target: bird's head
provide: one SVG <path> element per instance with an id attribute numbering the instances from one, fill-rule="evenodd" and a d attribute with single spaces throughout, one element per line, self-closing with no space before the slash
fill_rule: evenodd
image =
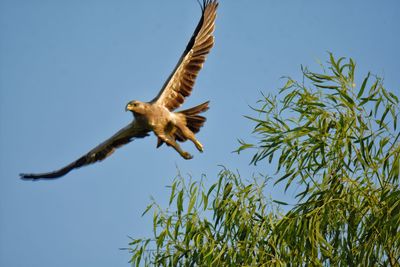
<path id="1" fill-rule="evenodd" d="M 139 114 L 143 114 L 145 112 L 146 108 L 146 107 L 145 103 L 138 101 L 135 100 L 131 101 L 126 105 L 125 110 L 128 111 L 128 110 L 134 113 Z"/>

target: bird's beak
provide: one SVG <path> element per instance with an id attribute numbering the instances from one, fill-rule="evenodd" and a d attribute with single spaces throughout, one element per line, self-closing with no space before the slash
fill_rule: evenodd
<path id="1" fill-rule="evenodd" d="M 125 111 L 127 111 L 131 110 L 132 107 L 130 103 L 128 103 L 125 108 Z"/>

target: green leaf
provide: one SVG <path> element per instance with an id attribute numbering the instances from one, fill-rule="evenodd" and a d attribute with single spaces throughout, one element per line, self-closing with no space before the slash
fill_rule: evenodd
<path id="1" fill-rule="evenodd" d="M 182 190 L 181 190 L 178 195 L 177 201 L 178 215 L 182 215 L 181 214 L 183 210 L 183 195 L 184 191 Z"/>
<path id="2" fill-rule="evenodd" d="M 361 87 L 359 92 L 357 96 L 357 100 L 358 99 L 362 96 L 365 89 L 367 83 L 370 76 L 370 72 L 368 72 L 367 76 L 364 80 Z"/>
<path id="3" fill-rule="evenodd" d="M 336 85 L 324 85 L 314 84 L 315 86 L 320 88 L 327 89 L 337 89 L 340 88 Z"/>
<path id="4" fill-rule="evenodd" d="M 252 144 L 244 143 L 246 142 L 240 139 L 238 139 L 238 142 L 242 145 L 239 148 L 234 151 L 235 152 L 239 154 L 240 154 L 241 151 L 246 149 L 254 147 L 254 145 Z"/>
<path id="5" fill-rule="evenodd" d="M 143 241 L 141 240 L 143 239 L 134 239 L 133 241 L 128 244 L 131 246 L 136 245 L 137 244 Z"/>
<path id="6" fill-rule="evenodd" d="M 141 216 L 143 216 L 153 207 L 154 203 L 152 203 L 148 205 L 145 210 L 142 214 Z"/>
<path id="7" fill-rule="evenodd" d="M 274 201 L 272 202 L 283 205 L 288 205 L 288 203 L 286 202 L 276 200 L 272 200 Z"/>
<path id="8" fill-rule="evenodd" d="M 391 98 L 397 103 L 399 103 L 399 100 L 397 96 L 390 92 L 388 92 Z"/>
<path id="9" fill-rule="evenodd" d="M 380 120 L 379 127 L 382 127 L 382 125 L 384 122 L 384 120 L 386 116 L 391 108 L 391 106 L 387 106 L 384 113 L 383 114 Z"/>
<path id="10" fill-rule="evenodd" d="M 188 213 L 190 214 L 193 208 L 195 203 L 196 203 L 197 197 L 196 192 L 195 192 L 191 195 L 188 208 Z"/>
<path id="11" fill-rule="evenodd" d="M 282 181 L 293 174 L 294 173 L 293 169 L 292 171 L 288 172 L 279 178 L 274 184 L 275 185 Z"/>
<path id="12" fill-rule="evenodd" d="M 208 197 L 203 191 L 202 194 L 203 208 L 203 210 L 206 210 L 208 206 Z"/>
<path id="13" fill-rule="evenodd" d="M 281 93 L 284 89 L 285 90 L 289 88 L 292 87 L 293 83 L 294 83 L 292 79 L 287 79 L 287 81 L 285 85 L 281 90 Z"/>
<path id="14" fill-rule="evenodd" d="M 339 93 L 348 104 L 345 105 L 352 107 L 355 105 L 353 104 L 355 104 L 353 99 L 347 94 L 346 93 L 344 90 L 337 90 Z"/>
<path id="15" fill-rule="evenodd" d="M 209 197 L 212 192 L 218 184 L 216 183 L 212 185 L 209 189 L 207 193 L 207 199 Z"/>
<path id="16" fill-rule="evenodd" d="M 172 202 L 175 197 L 175 193 L 176 187 L 177 182 L 175 180 L 172 185 L 170 198 L 169 203 L 170 206 Z"/>

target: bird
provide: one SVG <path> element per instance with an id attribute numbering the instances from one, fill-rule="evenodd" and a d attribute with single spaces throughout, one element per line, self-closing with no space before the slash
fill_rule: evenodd
<path id="1" fill-rule="evenodd" d="M 112 136 L 70 164 L 57 170 L 43 173 L 21 173 L 20 178 L 27 180 L 52 179 L 61 177 L 73 170 L 103 160 L 108 157 L 118 148 L 129 143 L 133 140 L 146 137 L 153 132 L 157 138 L 157 148 L 165 143 L 177 151 L 184 159 L 188 160 L 194 158 L 191 154 L 183 150 L 178 143 L 190 140 L 200 152 L 203 152 L 203 146 L 197 139 L 195 135 L 205 123 L 206 118 L 200 114 L 209 109 L 209 101 L 188 109 L 176 111 L 191 93 L 199 72 L 202 68 L 207 56 L 214 45 L 214 34 L 217 9 L 219 4 L 217 0 L 202 0 L 201 7 L 201 17 L 187 45 L 176 66 L 163 85 L 157 96 L 149 102 L 134 100 L 127 103 L 124 110 L 133 113 L 133 119 L 131 123 L 121 129 Z"/>

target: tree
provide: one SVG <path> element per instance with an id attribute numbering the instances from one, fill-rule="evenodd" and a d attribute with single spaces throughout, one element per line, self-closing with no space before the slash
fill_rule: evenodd
<path id="1" fill-rule="evenodd" d="M 277 167 L 274 183 L 285 183 L 286 190 L 294 184 L 301 189 L 292 208 L 283 214 L 277 205 L 286 203 L 265 198 L 264 188 L 271 180 L 262 176 L 247 183 L 237 174 L 224 168 L 218 175 L 218 182 L 206 188 L 202 180 L 186 182 L 180 175 L 172 183 L 169 209 L 163 209 L 154 202 L 148 206 L 145 212 L 153 211 L 153 222 L 154 238 L 133 239 L 131 243 L 132 264 L 139 265 L 142 260 L 146 264 L 166 266 L 256 266 L 286 265 L 347 266 L 359 265 L 372 266 L 400 266 L 400 188 L 399 184 L 400 152 L 399 132 L 397 128 L 399 101 L 395 95 L 384 88 L 382 79 L 369 73 L 360 84 L 356 86 L 354 61 L 343 58 L 335 59 L 331 53 L 327 70 L 317 74 L 302 67 L 304 81 L 300 83 L 287 76 L 285 85 L 276 96 L 264 96 L 255 110 L 260 116 L 248 118 L 255 122 L 254 132 L 260 141 L 256 144 L 249 144 L 241 139 L 238 151 L 256 149 L 252 163 L 271 163 L 276 157 Z"/>

